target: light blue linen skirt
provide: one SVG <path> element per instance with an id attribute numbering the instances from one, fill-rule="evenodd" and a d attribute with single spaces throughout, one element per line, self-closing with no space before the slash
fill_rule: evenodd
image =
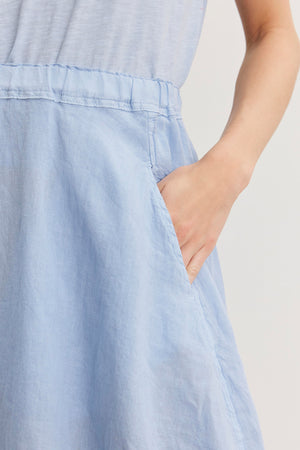
<path id="1" fill-rule="evenodd" d="M 198 157 L 182 121 L 180 90 L 170 82 L 65 65 L 0 64 L 0 450 L 262 450 L 263 444 L 257 414 L 251 397 L 227 312 L 221 271 L 216 247 L 206 260 L 194 282 L 190 284 L 171 217 L 156 183 L 177 167 L 195 162 Z"/>

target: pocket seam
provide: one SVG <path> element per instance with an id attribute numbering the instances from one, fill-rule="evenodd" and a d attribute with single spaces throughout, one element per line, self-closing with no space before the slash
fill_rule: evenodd
<path id="1" fill-rule="evenodd" d="M 147 124 L 148 146 L 148 152 L 149 164 L 150 168 L 156 166 L 156 156 L 155 139 L 155 135 L 157 119 L 159 115 L 158 113 L 152 113 L 148 112 L 147 115 L 148 121 L 147 119 Z"/>
<path id="2" fill-rule="evenodd" d="M 224 376 L 223 371 L 210 329 L 209 321 L 206 316 L 206 311 L 205 306 L 201 300 L 202 296 L 198 290 L 197 279 L 190 283 L 183 259 L 180 247 L 172 219 L 162 195 L 159 190 L 155 176 L 158 170 L 160 174 L 160 168 L 157 163 L 156 155 L 155 136 L 157 120 L 159 114 L 150 115 L 148 112 L 148 123 L 147 127 L 148 135 L 148 155 L 149 161 L 147 165 L 147 172 L 149 176 L 151 185 L 153 189 L 153 195 L 155 202 L 156 210 L 160 217 L 161 222 L 166 231 L 171 253 L 181 268 L 180 272 L 183 285 L 185 286 L 197 313 L 204 322 L 210 341 L 210 345 L 211 349 L 214 353 L 214 360 L 227 408 L 227 414 L 234 422 L 235 433 L 239 442 L 241 438 L 241 431 L 236 412 L 232 401 L 230 389 Z M 183 133 L 193 155 L 194 159 L 198 157 L 193 145 L 187 132 L 182 118 L 177 118 Z"/>
<path id="3" fill-rule="evenodd" d="M 151 183 L 157 208 L 159 214 L 164 227 L 167 228 L 167 233 L 169 243 L 171 247 L 172 255 L 176 258 L 181 269 L 180 271 L 184 282 L 191 294 L 192 292 L 193 284 L 190 283 L 186 269 L 183 259 L 173 222 L 167 207 L 157 185 L 154 175 L 150 166 L 147 166 L 149 175 L 151 179 Z"/>
<path id="4" fill-rule="evenodd" d="M 156 163 L 156 155 L 155 136 L 157 120 L 159 116 L 159 113 L 152 113 L 148 112 L 147 130 L 148 134 L 148 156 L 149 160 L 147 166 L 147 171 L 149 175 L 157 208 L 163 225 L 167 230 L 168 239 L 174 258 L 176 258 L 181 268 L 181 274 L 184 282 L 187 286 L 190 293 L 192 293 L 193 284 L 190 283 L 182 255 L 179 243 L 172 219 L 164 200 L 157 185 L 156 174 L 156 170 L 160 173 L 160 169 Z M 168 174 L 164 174 L 163 177 L 167 175 Z"/>

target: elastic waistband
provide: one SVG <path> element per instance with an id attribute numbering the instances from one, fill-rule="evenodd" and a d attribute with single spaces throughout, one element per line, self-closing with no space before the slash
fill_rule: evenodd
<path id="1" fill-rule="evenodd" d="M 170 82 L 156 78 L 143 78 L 121 73 L 60 64 L 20 64 L 0 63 L 0 98 L 17 98 L 21 99 L 32 98 L 43 98 L 59 102 L 69 103 L 87 106 L 110 107 L 132 111 L 143 110 L 155 112 L 168 116 L 172 115 L 181 116 L 181 103 L 180 89 Z"/>

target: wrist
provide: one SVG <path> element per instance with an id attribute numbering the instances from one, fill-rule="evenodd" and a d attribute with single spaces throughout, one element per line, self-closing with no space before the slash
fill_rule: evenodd
<path id="1" fill-rule="evenodd" d="M 222 179 L 227 186 L 235 191 L 236 195 L 238 195 L 249 185 L 254 168 L 254 163 L 251 163 L 243 154 L 242 156 L 235 152 L 232 147 L 220 140 L 206 153 L 205 157 L 210 159 L 220 170 L 222 174 Z"/>

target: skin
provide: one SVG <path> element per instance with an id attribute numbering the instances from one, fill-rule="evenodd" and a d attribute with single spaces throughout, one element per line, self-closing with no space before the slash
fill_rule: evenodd
<path id="1" fill-rule="evenodd" d="M 258 158 L 277 127 L 285 111 L 293 91 L 300 65 L 300 42 L 295 30 L 288 0 L 235 0 L 243 26 L 246 44 L 246 51 L 237 77 L 232 107 L 227 123 L 219 140 L 204 156 L 195 163 L 179 167 L 160 180 L 157 184 L 170 213 L 177 236 L 190 282 L 194 281 L 204 262 L 214 248 L 232 207 L 239 194 L 248 186 Z"/>

